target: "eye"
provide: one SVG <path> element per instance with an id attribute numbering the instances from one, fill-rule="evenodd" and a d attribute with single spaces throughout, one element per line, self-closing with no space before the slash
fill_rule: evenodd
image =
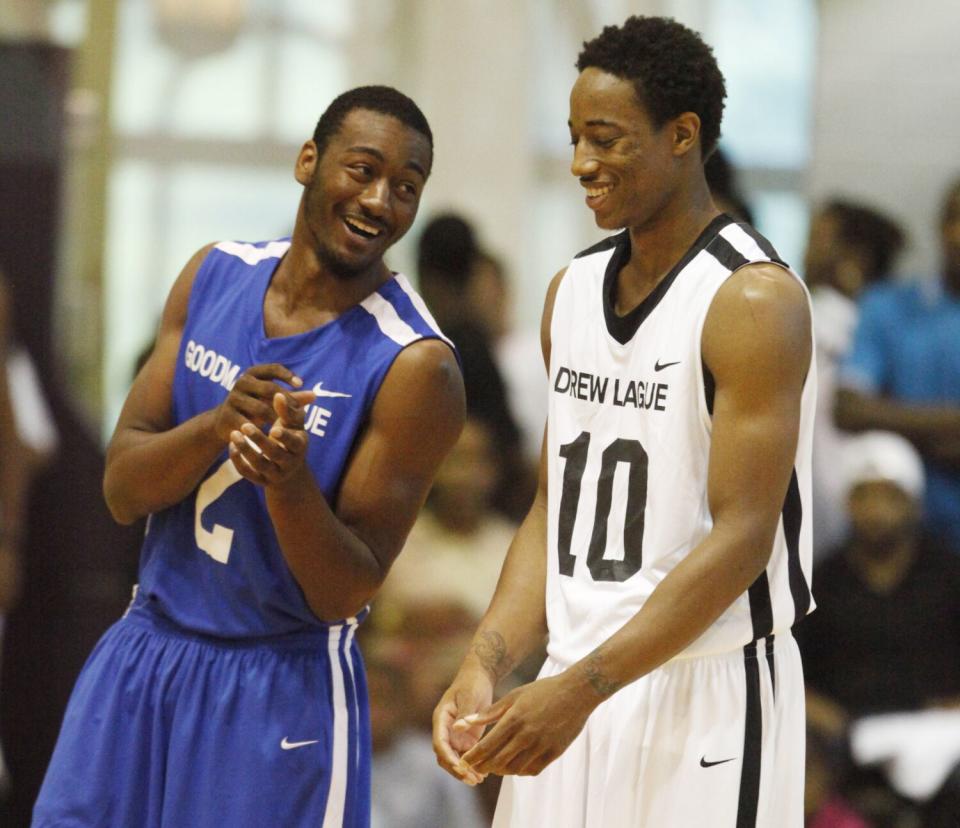
<path id="1" fill-rule="evenodd" d="M 417 187 L 413 184 L 409 182 L 402 182 L 397 186 L 401 197 L 405 200 L 411 200 L 417 197 L 418 193 Z"/>
<path id="2" fill-rule="evenodd" d="M 358 177 L 367 178 L 371 177 L 373 173 L 372 167 L 370 165 L 363 163 L 358 163 L 351 165 L 350 169 L 358 175 Z"/>
<path id="3" fill-rule="evenodd" d="M 616 138 L 607 138 L 605 139 L 595 139 L 594 142 L 596 145 L 604 149 L 608 149 L 614 145 L 618 139 Z"/>

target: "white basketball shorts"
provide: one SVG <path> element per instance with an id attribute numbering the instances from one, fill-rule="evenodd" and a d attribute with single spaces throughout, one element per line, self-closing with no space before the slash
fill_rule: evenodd
<path id="1" fill-rule="evenodd" d="M 506 777 L 503 783 L 492 828 L 779 828 L 802 828 L 805 749 L 805 718 L 803 678 L 799 650 L 788 631 L 750 644 L 738 651 L 694 658 L 677 658 L 617 692 L 596 709 L 567 751 L 536 777 Z M 563 669 L 548 658 L 540 676 L 558 675 Z"/>

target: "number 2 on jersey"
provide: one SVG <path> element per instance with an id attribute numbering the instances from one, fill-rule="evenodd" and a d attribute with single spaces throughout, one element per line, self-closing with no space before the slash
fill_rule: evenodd
<path id="1" fill-rule="evenodd" d="M 226 565 L 228 561 L 234 530 L 219 524 L 214 524 L 212 531 L 205 529 L 201 520 L 203 511 L 211 504 L 224 494 L 229 487 L 243 478 L 229 458 L 216 471 L 201 484 L 197 492 L 195 503 L 195 539 L 197 546 L 215 560 Z"/>
<path id="2" fill-rule="evenodd" d="M 595 581 L 625 581 L 637 572 L 642 564 L 642 548 L 647 494 L 648 456 L 638 440 L 617 438 L 603 450 L 597 487 L 594 519 L 586 564 Z M 583 431 L 575 440 L 560 447 L 559 455 L 565 459 L 559 514 L 558 537 L 559 568 L 562 575 L 573 576 L 575 556 L 571 550 L 573 533 L 580 502 L 581 486 L 587 462 L 591 439 L 590 432 Z M 623 535 L 623 560 L 605 558 L 608 525 L 613 498 L 614 477 L 618 463 L 625 463 L 628 467 L 627 499 Z"/>

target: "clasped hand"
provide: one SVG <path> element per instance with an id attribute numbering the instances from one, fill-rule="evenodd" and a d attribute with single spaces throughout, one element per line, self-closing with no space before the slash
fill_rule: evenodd
<path id="1" fill-rule="evenodd" d="M 290 390 L 278 383 L 282 382 L 294 388 L 302 387 L 302 380 L 281 364 L 265 364 L 251 367 L 240 376 L 217 412 L 215 427 L 218 435 L 228 442 L 229 456 L 237 470 L 243 477 L 260 486 L 273 486 L 287 481 L 303 466 L 308 440 L 304 427 L 305 406 L 315 399 L 315 394 L 308 390 Z"/>
<path id="2" fill-rule="evenodd" d="M 453 732 L 474 730 L 492 724 L 491 729 L 461 756 L 456 769 L 449 769 L 459 778 L 475 782 L 490 772 L 500 775 L 536 775 L 563 753 L 580 732 L 599 699 L 574 687 L 561 675 L 538 680 L 513 690 L 484 711 L 460 717 L 453 725 Z"/>

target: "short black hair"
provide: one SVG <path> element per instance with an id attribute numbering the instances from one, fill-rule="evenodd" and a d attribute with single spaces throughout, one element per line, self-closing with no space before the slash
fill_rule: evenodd
<path id="1" fill-rule="evenodd" d="M 317 146 L 318 158 L 322 156 L 331 137 L 337 133 L 346 117 L 356 109 L 365 109 L 391 116 L 420 133 L 428 140 L 432 155 L 433 147 L 433 135 L 426 117 L 414 101 L 394 88 L 381 85 L 369 85 L 355 88 L 342 93 L 331 102 L 318 120 L 313 135 L 313 140 Z"/>
<path id="2" fill-rule="evenodd" d="M 845 244 L 858 250 L 866 259 L 865 280 L 868 284 L 882 280 L 887 277 L 897 257 L 905 246 L 906 237 L 902 227 L 889 217 L 864 205 L 841 199 L 832 199 L 823 206 L 822 213 L 835 221 L 839 238 Z"/>
<path id="3" fill-rule="evenodd" d="M 463 217 L 455 213 L 445 213 L 432 218 L 423 231 L 419 239 L 417 261 L 420 278 L 440 277 L 450 284 L 459 287 L 465 286 L 469 279 L 472 267 L 479 253 L 479 248 L 475 232 L 471 224 Z"/>
<path id="4" fill-rule="evenodd" d="M 701 120 L 701 158 L 706 159 L 715 149 L 719 136 L 726 92 L 724 79 L 711 49 L 697 33 L 670 18 L 631 16 L 620 26 L 606 26 L 594 40 L 586 41 L 576 63 L 578 72 L 593 67 L 633 83 L 638 100 L 648 113 L 656 128 L 660 128 L 669 120 L 685 112 L 695 112 Z"/>

